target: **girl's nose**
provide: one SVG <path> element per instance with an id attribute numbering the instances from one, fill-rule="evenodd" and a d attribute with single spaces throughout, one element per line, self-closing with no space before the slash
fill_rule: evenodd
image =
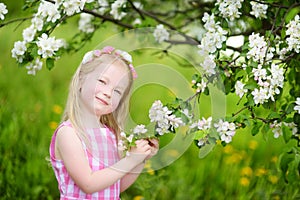
<path id="1" fill-rule="evenodd" d="M 109 87 L 107 87 L 103 88 L 103 91 L 102 91 L 105 97 L 106 96 L 107 98 L 111 98 L 112 91 L 113 89 Z"/>

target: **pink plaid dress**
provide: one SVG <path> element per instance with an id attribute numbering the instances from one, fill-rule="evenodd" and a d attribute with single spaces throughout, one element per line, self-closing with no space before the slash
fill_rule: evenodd
<path id="1" fill-rule="evenodd" d="M 82 191 L 76 184 L 69 175 L 66 169 L 62 160 L 57 160 L 55 157 L 55 143 L 57 132 L 62 126 L 68 126 L 72 127 L 71 123 L 67 121 L 61 124 L 55 131 L 50 144 L 50 158 L 53 169 L 54 170 L 60 192 L 60 199 L 63 200 L 76 199 L 107 200 L 118 200 L 120 193 L 120 181 L 118 181 L 109 187 L 101 191 L 91 194 L 87 194 Z M 107 128 L 99 128 L 95 129 L 87 129 L 87 134 L 91 142 L 93 154 L 87 149 L 85 144 L 82 141 L 83 147 L 85 152 L 90 166 L 93 171 L 101 170 L 114 164 L 120 159 L 118 154 L 115 135 Z"/>

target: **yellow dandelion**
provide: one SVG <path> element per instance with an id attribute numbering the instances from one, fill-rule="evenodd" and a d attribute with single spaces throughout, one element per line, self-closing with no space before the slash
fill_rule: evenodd
<path id="1" fill-rule="evenodd" d="M 272 200 L 280 200 L 281 199 L 279 195 L 276 195 L 272 197 Z"/>
<path id="2" fill-rule="evenodd" d="M 255 175 L 259 177 L 260 177 L 267 174 L 267 170 L 263 168 L 259 168 L 255 171 Z"/>
<path id="3" fill-rule="evenodd" d="M 172 157 L 176 157 L 179 156 L 179 152 L 177 150 L 173 149 L 170 149 L 166 151 L 167 155 Z"/>
<path id="4" fill-rule="evenodd" d="M 148 169 L 147 172 L 149 175 L 154 175 L 155 173 L 156 172 L 152 169 Z"/>
<path id="5" fill-rule="evenodd" d="M 50 121 L 52 122 L 49 122 L 49 127 L 53 130 L 55 130 L 57 128 L 58 124 L 58 123 L 54 121 Z"/>
<path id="6" fill-rule="evenodd" d="M 144 200 L 144 197 L 140 195 L 136 196 L 132 199 L 135 200 Z"/>
<path id="7" fill-rule="evenodd" d="M 219 145 L 221 145 L 222 141 L 218 139 L 217 141 L 216 139 L 216 144 Z"/>
<path id="8" fill-rule="evenodd" d="M 249 143 L 249 147 L 251 150 L 255 150 L 257 148 L 258 144 L 258 142 L 254 140 L 251 140 Z"/>
<path id="9" fill-rule="evenodd" d="M 225 152 L 223 153 L 230 154 L 234 151 L 234 150 L 233 146 L 229 144 L 230 145 L 227 145 L 225 146 L 223 151 Z"/>
<path id="10" fill-rule="evenodd" d="M 277 156 L 273 156 L 271 159 L 271 160 L 273 163 L 277 163 L 278 159 L 278 157 Z"/>
<path id="11" fill-rule="evenodd" d="M 240 184 L 241 185 L 245 187 L 249 186 L 250 182 L 250 180 L 246 177 L 242 177 L 239 182 Z"/>
<path id="12" fill-rule="evenodd" d="M 274 175 L 270 175 L 268 178 L 268 179 L 272 184 L 276 184 L 278 181 L 278 177 Z"/>
<path id="13" fill-rule="evenodd" d="M 56 114 L 61 114 L 62 112 L 62 107 L 56 104 L 52 107 L 52 111 Z"/>
<path id="14" fill-rule="evenodd" d="M 239 163 L 243 158 L 242 154 L 238 153 L 235 153 L 230 156 L 224 161 L 228 164 L 230 164 Z"/>
<path id="15" fill-rule="evenodd" d="M 242 167 L 241 174 L 243 176 L 251 177 L 253 172 L 252 168 L 248 166 L 243 168 Z"/>

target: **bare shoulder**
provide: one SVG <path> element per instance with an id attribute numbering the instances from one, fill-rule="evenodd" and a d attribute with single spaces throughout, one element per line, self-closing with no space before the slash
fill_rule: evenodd
<path id="1" fill-rule="evenodd" d="M 62 154 L 73 151 L 79 147 L 81 147 L 81 141 L 76 133 L 74 127 L 64 126 L 58 130 L 55 143 L 56 158 L 59 159 L 63 158 L 62 157 Z"/>

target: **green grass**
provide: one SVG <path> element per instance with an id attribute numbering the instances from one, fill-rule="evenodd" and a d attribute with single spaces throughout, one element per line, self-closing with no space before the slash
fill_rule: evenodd
<path id="1" fill-rule="evenodd" d="M 0 42 L 0 107 L 0 199 L 58 199 L 59 194 L 54 174 L 47 161 L 49 144 L 55 126 L 60 121 L 61 113 L 60 109 L 64 107 L 69 81 L 83 54 L 87 49 L 92 48 L 104 38 L 110 35 L 106 32 L 100 34 L 83 49 L 75 54 L 65 56 L 58 61 L 55 68 L 51 71 L 44 69 L 34 77 L 27 75 L 25 68 L 18 68 L 10 53 L 14 41 L 20 39 L 22 27 L 27 25 L 25 24 L 15 31 L 15 26 L 11 26 L 0 29 L 0 38 L 4 38 Z M 177 160 L 168 166 L 156 171 L 151 171 L 151 162 L 134 185 L 121 195 L 123 200 L 136 199 L 196 199 L 295 199 L 299 198 L 299 185 L 286 184 L 280 175 L 277 164 L 280 153 L 289 145 L 284 143 L 282 138 L 275 140 L 270 132 L 266 142 L 259 134 L 253 138 L 250 134 L 247 129 L 238 131 L 231 144 L 225 148 L 219 145 L 204 159 L 198 159 L 198 148 L 193 145 Z M 169 89 L 158 85 L 150 84 L 142 87 L 135 91 L 132 98 L 131 111 L 131 117 L 137 123 L 147 123 L 147 111 L 154 100 L 159 98 L 165 103 L 172 101 L 177 88 Z M 210 115 L 210 97 L 203 97 L 203 103 L 200 107 L 201 115 L 206 116 Z M 192 74 L 190 69 L 178 68 L 173 62 L 171 65 L 188 77 Z M 57 32 L 57 36 L 70 35 L 75 31 L 71 28 L 63 32 Z M 137 63 L 146 63 L 153 58 L 138 58 Z M 161 146 L 167 145 L 170 138 L 161 139 Z M 227 99 L 228 110 L 232 112 L 231 99 Z M 170 156 L 174 156 L 177 151 L 170 151 Z M 170 63 L 167 59 L 164 63 Z"/>

